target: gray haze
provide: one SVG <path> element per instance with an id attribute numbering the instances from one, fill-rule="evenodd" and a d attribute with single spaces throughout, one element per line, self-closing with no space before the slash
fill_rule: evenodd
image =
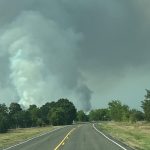
<path id="1" fill-rule="evenodd" d="M 4 102 L 8 104 L 13 101 L 17 101 L 25 106 L 35 103 L 41 105 L 48 101 L 56 100 L 63 97 L 68 98 L 75 103 L 78 108 L 87 111 L 92 108 L 105 107 L 110 100 L 114 99 L 118 99 L 134 108 L 140 108 L 140 101 L 144 99 L 145 88 L 150 89 L 149 79 L 150 75 L 150 8 L 150 0 L 75 0 L 0 0 L 0 103 Z"/>

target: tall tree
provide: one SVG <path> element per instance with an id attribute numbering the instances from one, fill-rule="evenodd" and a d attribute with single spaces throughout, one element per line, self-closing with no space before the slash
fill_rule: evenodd
<path id="1" fill-rule="evenodd" d="M 120 101 L 118 100 L 114 100 L 108 103 L 108 104 L 110 112 L 110 113 L 112 120 L 117 121 L 121 121 L 122 117 L 122 105 Z"/>
<path id="2" fill-rule="evenodd" d="M 150 121 L 150 90 L 145 90 L 147 91 L 147 95 L 146 93 L 145 98 L 142 102 L 142 106 L 141 106 L 143 109 L 145 116 L 145 120 Z"/>
<path id="3" fill-rule="evenodd" d="M 61 117 L 63 117 L 63 122 L 58 120 L 57 123 L 54 123 L 58 125 L 58 123 L 65 124 L 72 124 L 73 120 L 75 120 L 76 116 L 76 109 L 73 103 L 71 102 L 67 99 L 59 99 L 55 104 L 54 102 L 49 105 L 51 105 L 49 111 L 48 115 L 49 121 L 49 122 L 53 124 L 52 122 L 55 120 L 53 118 L 59 117 L 56 119 L 61 119 Z M 60 114 L 61 116 L 59 116 Z M 61 112 L 63 113 L 60 113 Z"/>
<path id="4" fill-rule="evenodd" d="M 11 103 L 9 108 L 9 112 L 10 114 L 14 114 L 18 112 L 22 111 L 22 110 L 21 106 L 17 103 Z"/>
<path id="5" fill-rule="evenodd" d="M 32 125 L 32 119 L 30 114 L 29 111 L 25 110 L 24 110 L 20 112 L 20 123 L 19 121 L 20 127 L 24 128 L 33 126 Z"/>
<path id="6" fill-rule="evenodd" d="M 121 114 L 122 112 L 122 116 L 121 120 L 124 121 L 129 121 L 130 115 L 130 110 L 128 105 L 122 105 L 122 109 Z"/>
<path id="7" fill-rule="evenodd" d="M 11 103 L 9 107 L 9 109 L 10 123 L 12 128 L 16 128 L 20 127 L 20 124 L 22 120 L 21 119 L 21 114 L 22 110 L 21 106 L 17 103 Z"/>
<path id="8" fill-rule="evenodd" d="M 6 105 L 4 104 L 0 104 L 0 113 L 7 114 L 8 113 L 8 109 Z"/>
<path id="9" fill-rule="evenodd" d="M 6 105 L 4 104 L 0 104 L 0 132 L 2 133 L 7 131 L 9 127 L 9 122 L 8 109 Z"/>
<path id="10" fill-rule="evenodd" d="M 50 102 L 47 103 L 40 107 L 40 117 L 44 123 L 45 124 L 49 124 L 50 122 L 49 123 L 50 119 L 49 121 L 49 115 L 51 111 L 52 108 L 55 108 L 56 103 L 54 102 L 48 103 Z"/>
<path id="11" fill-rule="evenodd" d="M 31 117 L 32 125 L 32 127 L 34 127 L 38 125 L 38 121 L 40 117 L 38 116 L 40 116 L 40 112 L 38 107 L 35 105 L 30 105 L 27 111 L 28 111 Z"/>
<path id="12" fill-rule="evenodd" d="M 61 99 L 56 102 L 56 107 L 59 108 L 59 107 L 63 109 L 64 111 L 63 117 L 64 121 L 64 124 L 72 124 L 73 120 L 77 119 L 76 118 L 76 112 L 77 112 L 75 107 L 74 104 L 67 99 Z"/>

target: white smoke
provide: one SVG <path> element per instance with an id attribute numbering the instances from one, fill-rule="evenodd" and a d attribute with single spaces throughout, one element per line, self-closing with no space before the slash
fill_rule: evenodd
<path id="1" fill-rule="evenodd" d="M 139 72 L 134 71 L 135 80 L 136 85 L 143 78 L 143 87 L 140 82 L 135 88 L 138 92 L 150 86 L 144 83 L 148 80 L 150 59 L 149 58 L 150 53 L 149 49 L 150 45 L 149 39 L 150 35 L 150 1 L 132 0 L 121 1 L 113 0 L 76 0 L 78 1 L 70 0 L 0 0 L 0 102 L 11 102 L 20 99 L 20 104 L 28 105 L 32 103 L 41 104 L 47 101 L 56 100 L 61 97 L 66 97 L 73 101 L 79 109 L 83 109 L 87 110 L 91 107 L 90 100 L 92 91 L 95 91 L 92 98 L 92 107 L 97 107 L 108 102 L 114 95 L 114 89 L 118 87 L 121 92 L 115 92 L 123 97 L 119 99 L 126 101 L 127 96 L 124 90 L 124 79 L 127 74 L 126 84 L 130 85 L 132 77 L 129 72 L 129 68 L 133 68 Z M 144 93 L 134 92 L 128 95 L 128 99 L 133 99 L 138 103 L 137 98 Z M 148 77 L 141 75 L 142 78 L 135 78 L 142 72 Z M 129 87 L 130 91 L 134 88 Z"/>
<path id="2" fill-rule="evenodd" d="M 38 12 L 29 11 L 21 14 L 8 28 L 1 37 L 1 46 L 5 52 L 9 53 L 10 63 L 10 68 L 11 72 L 10 77 L 15 88 L 20 99 L 19 103 L 27 106 L 35 103 L 39 105 L 48 100 L 57 100 L 58 98 L 65 97 L 71 98 L 72 101 L 76 101 L 73 96 L 74 94 L 78 100 L 76 103 L 76 105 L 85 110 L 89 110 L 91 108 L 90 101 L 91 95 L 90 91 L 82 81 L 81 83 L 81 75 L 78 69 L 76 59 L 76 51 L 79 50 L 78 43 L 82 39 L 82 35 L 74 32 L 71 28 L 65 29 L 61 27 L 54 21 L 43 16 Z"/>

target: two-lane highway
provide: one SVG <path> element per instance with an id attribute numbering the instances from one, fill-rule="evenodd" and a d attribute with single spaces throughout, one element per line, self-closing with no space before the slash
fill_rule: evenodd
<path id="1" fill-rule="evenodd" d="M 132 149 L 125 147 L 119 144 L 119 146 L 112 141 L 108 139 L 103 135 L 97 131 L 93 128 L 92 124 L 85 124 L 81 125 L 78 125 L 68 126 L 55 131 L 37 138 L 17 146 L 8 149 L 11 150 L 132 150 Z"/>
<path id="2" fill-rule="evenodd" d="M 124 147 L 120 147 L 109 140 L 107 139 L 93 128 L 92 125 L 86 124 L 85 124 L 76 129 L 74 133 L 71 135 L 69 140 L 64 145 L 62 149 L 65 150 L 130 150 L 132 149 L 127 149 Z"/>

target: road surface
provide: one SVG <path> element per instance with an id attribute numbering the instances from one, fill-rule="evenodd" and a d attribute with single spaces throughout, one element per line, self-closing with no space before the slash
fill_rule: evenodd
<path id="1" fill-rule="evenodd" d="M 92 124 L 84 124 L 82 125 L 77 125 L 69 126 L 62 128 L 50 133 L 37 138 L 17 146 L 7 149 L 8 150 L 133 150 L 113 140 L 109 139 L 100 133 L 96 130 L 94 128 Z"/>

